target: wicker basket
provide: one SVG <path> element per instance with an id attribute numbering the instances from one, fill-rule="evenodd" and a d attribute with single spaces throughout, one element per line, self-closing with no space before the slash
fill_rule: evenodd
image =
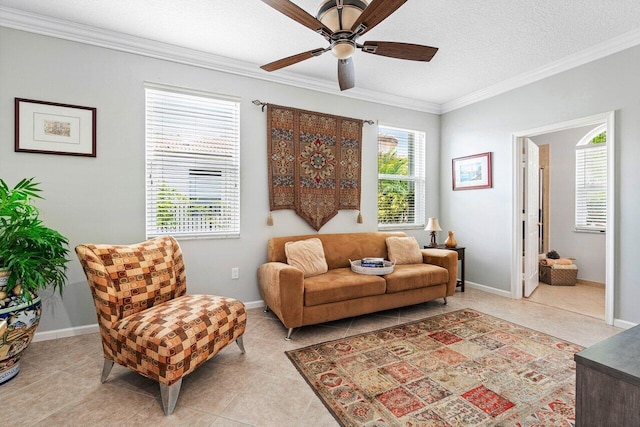
<path id="1" fill-rule="evenodd" d="M 385 260 L 383 262 L 383 267 L 361 267 L 361 260 L 352 261 L 350 259 L 351 269 L 352 271 L 360 274 L 379 275 L 384 275 L 392 273 L 394 269 L 395 263 Z"/>
<path id="2" fill-rule="evenodd" d="M 550 266 L 546 265 L 539 265 L 539 280 L 544 283 L 551 285 L 566 286 L 575 286 L 576 284 L 578 269 L 554 269 Z"/>

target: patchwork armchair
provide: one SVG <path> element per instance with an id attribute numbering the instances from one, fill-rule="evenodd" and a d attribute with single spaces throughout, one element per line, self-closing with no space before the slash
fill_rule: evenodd
<path id="1" fill-rule="evenodd" d="M 169 236 L 163 236 L 138 244 L 126 245 L 83 244 L 75 248 L 91 289 L 97 314 L 104 356 L 104 363 L 101 380 L 105 382 L 115 362 L 159 383 L 163 408 L 166 415 L 170 415 L 174 410 L 183 378 L 212 357 L 234 340 L 244 354 L 242 336 L 245 331 L 247 315 L 244 304 L 236 299 L 205 295 L 186 295 L 186 278 L 182 252 L 176 240 Z"/>

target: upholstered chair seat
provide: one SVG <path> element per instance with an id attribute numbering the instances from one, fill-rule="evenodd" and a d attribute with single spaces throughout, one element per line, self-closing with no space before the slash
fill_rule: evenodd
<path id="1" fill-rule="evenodd" d="M 244 304 L 236 299 L 206 295 L 186 295 L 186 278 L 181 249 L 174 237 L 164 236 L 134 245 L 78 245 L 76 251 L 90 285 L 98 317 L 105 361 L 103 369 L 102 382 L 106 381 L 114 362 L 131 369 L 159 383 L 164 411 L 168 416 L 174 410 L 183 377 L 192 372 L 234 340 L 244 354 L 242 336 L 245 330 L 247 317 Z"/>

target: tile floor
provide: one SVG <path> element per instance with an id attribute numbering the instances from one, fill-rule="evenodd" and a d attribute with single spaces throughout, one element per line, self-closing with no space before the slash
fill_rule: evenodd
<path id="1" fill-rule="evenodd" d="M 551 285 L 540 282 L 536 289 L 526 301 L 537 303 L 558 308 L 604 320 L 605 316 L 605 287 L 594 284 L 586 284 L 578 283 L 574 286 L 559 286 Z"/>
<path id="2" fill-rule="evenodd" d="M 295 330 L 292 342 L 284 342 L 285 330 L 273 314 L 257 309 L 250 310 L 244 342 L 247 353 L 242 355 L 236 345 L 230 345 L 184 380 L 175 412 L 172 416 L 164 417 L 157 384 L 116 365 L 105 385 L 99 382 L 102 360 L 99 334 L 92 334 L 56 340 L 33 343 L 24 355 L 20 375 L 0 388 L 0 400 L 2 408 L 23 408 L 27 418 L 11 418 L 10 426 L 231 426 L 336 426 L 336 422 L 284 354 L 285 350 L 397 324 L 463 308 L 471 308 L 586 346 L 591 345 L 621 331 L 595 318 L 521 300 L 514 300 L 468 288 L 464 294 L 458 290 L 445 306 L 441 300 Z"/>

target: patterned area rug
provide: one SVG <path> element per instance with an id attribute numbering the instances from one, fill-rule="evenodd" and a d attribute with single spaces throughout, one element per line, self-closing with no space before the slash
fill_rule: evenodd
<path id="1" fill-rule="evenodd" d="M 470 309 L 465 309 L 397 326 L 286 352 L 289 358 L 342 426 L 575 426 L 575 364 L 572 356 L 583 347 Z"/>

